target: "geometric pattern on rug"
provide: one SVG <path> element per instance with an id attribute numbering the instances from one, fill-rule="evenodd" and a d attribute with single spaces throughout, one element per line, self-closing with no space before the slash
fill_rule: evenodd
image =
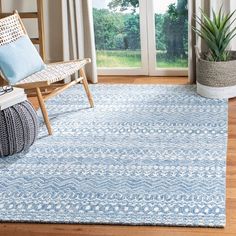
<path id="1" fill-rule="evenodd" d="M 54 132 L 53 136 L 48 136 L 45 126 L 41 125 L 39 138 L 28 152 L 0 159 L 0 220 L 5 222 L 84 223 L 113 224 L 192 226 L 223 227 L 225 223 L 225 195 L 228 104 L 227 100 L 207 99 L 196 95 L 196 87 L 191 85 L 181 86 L 149 85 L 92 85 L 91 88 L 96 104 L 94 109 L 90 109 L 82 87 L 78 85 L 70 89 L 53 99 L 48 101 L 47 105 Z"/>

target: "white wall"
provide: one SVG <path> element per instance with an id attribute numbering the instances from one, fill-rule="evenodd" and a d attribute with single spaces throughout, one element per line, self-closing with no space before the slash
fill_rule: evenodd
<path id="1" fill-rule="evenodd" d="M 223 6 L 223 10 L 226 12 L 233 12 L 236 8 L 236 1 L 234 0 L 212 0 L 211 3 L 211 7 L 216 10 L 219 10 L 221 6 Z M 230 47 L 232 50 L 236 50 L 236 36 L 232 41 L 230 45 Z M 233 24 L 232 29 L 235 27 L 236 27 L 236 23 L 234 23 L 234 26 Z M 235 19 L 236 15 L 235 13 L 234 17 Z"/>
<path id="2" fill-rule="evenodd" d="M 230 7 L 231 11 L 234 11 L 236 8 L 236 1 L 234 0 L 230 0 Z M 236 38 L 235 36 L 234 41 L 233 39 L 231 46 L 233 51 L 234 49 L 236 52 Z M 233 27 L 236 27 L 236 22 L 235 22 Z M 233 17 L 236 17 L 236 13 L 235 16 Z"/>
<path id="3" fill-rule="evenodd" d="M 44 0 L 44 13 L 45 33 L 46 55 L 47 61 L 58 61 L 62 60 L 62 37 L 61 4 L 61 0 Z M 3 12 L 13 12 L 14 9 L 16 9 L 20 12 L 36 11 L 36 0 L 2 0 L 3 4 Z M 28 32 L 31 37 L 37 37 L 37 20 L 33 19 L 28 19 L 23 21 Z"/>

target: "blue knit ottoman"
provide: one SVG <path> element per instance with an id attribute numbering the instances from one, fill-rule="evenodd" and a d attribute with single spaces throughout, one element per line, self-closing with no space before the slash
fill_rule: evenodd
<path id="1" fill-rule="evenodd" d="M 33 107 L 29 101 L 25 101 L 0 111 L 0 157 L 3 157 L 11 155 L 27 150 L 33 144 L 37 137 L 39 124 L 37 115 Z"/>

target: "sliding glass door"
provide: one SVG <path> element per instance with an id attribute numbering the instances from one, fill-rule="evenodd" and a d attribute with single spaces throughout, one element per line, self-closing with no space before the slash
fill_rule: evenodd
<path id="1" fill-rule="evenodd" d="M 145 33 L 146 16 L 144 11 L 145 5 L 145 1 L 141 0 L 132 1 L 130 0 L 125 1 L 121 0 L 93 0 L 93 12 L 94 22 L 95 38 L 97 58 L 98 70 L 99 74 L 104 75 L 140 75 L 149 73 L 147 63 L 148 59 L 147 54 L 147 45 Z"/>
<path id="2" fill-rule="evenodd" d="M 99 74 L 106 75 L 186 75 L 188 66 L 187 59 L 188 52 L 187 50 L 188 26 L 187 22 L 188 18 L 187 4 L 187 0 L 93 0 L 93 9 L 95 36 L 98 69 Z"/>

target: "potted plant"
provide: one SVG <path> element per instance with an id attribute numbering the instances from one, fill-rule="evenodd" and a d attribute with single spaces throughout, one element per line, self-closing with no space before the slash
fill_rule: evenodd
<path id="1" fill-rule="evenodd" d="M 196 22 L 200 27 L 200 30 L 196 27 L 192 29 L 204 40 L 206 44 L 208 49 L 206 52 L 200 53 L 198 48 L 196 46 L 197 62 L 197 92 L 201 95 L 205 97 L 212 98 L 230 98 L 236 96 L 236 51 L 229 51 L 229 45 L 232 40 L 236 35 L 236 27 L 231 27 L 236 20 L 234 17 L 235 11 L 231 13 L 227 14 L 222 13 L 222 7 L 218 13 L 212 10 L 212 19 L 209 17 L 201 10 L 201 18 L 196 16 L 195 18 Z"/>

